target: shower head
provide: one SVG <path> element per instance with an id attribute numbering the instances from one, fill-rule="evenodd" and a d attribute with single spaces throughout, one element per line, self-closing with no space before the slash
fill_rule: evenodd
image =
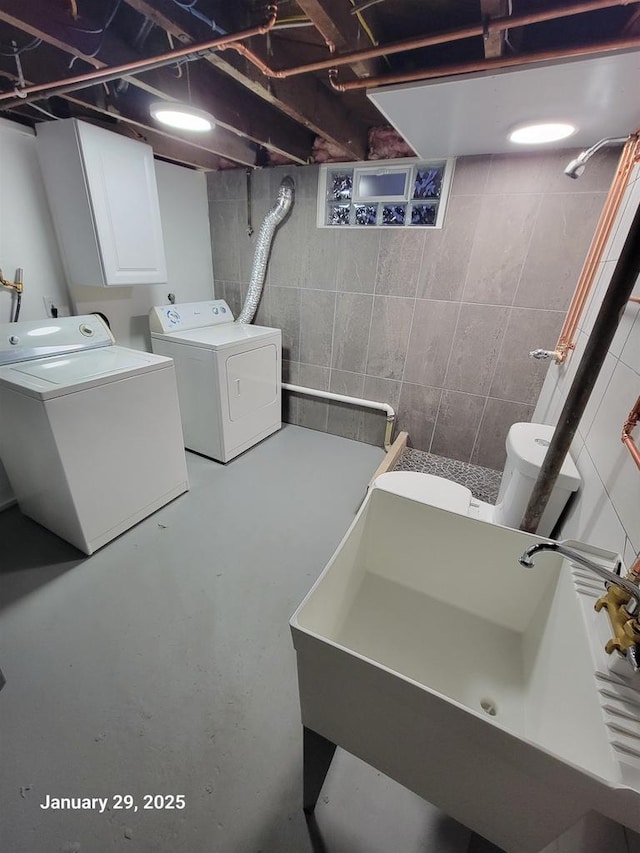
<path id="1" fill-rule="evenodd" d="M 564 174 L 571 178 L 575 179 L 579 178 L 584 171 L 588 157 L 584 155 L 588 153 L 584 151 L 567 165 L 564 170 Z"/>
<path id="2" fill-rule="evenodd" d="M 602 147 L 609 144 L 620 144 L 626 142 L 629 137 L 617 137 L 615 138 L 605 138 L 600 140 L 592 146 L 581 153 L 566 166 L 563 173 L 571 178 L 576 179 L 580 177 L 585 170 L 586 164 L 593 154 L 597 152 Z"/>

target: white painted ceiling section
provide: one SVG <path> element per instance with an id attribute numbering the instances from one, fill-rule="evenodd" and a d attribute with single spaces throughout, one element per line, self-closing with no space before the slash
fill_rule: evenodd
<path id="1" fill-rule="evenodd" d="M 497 153 L 555 148 L 588 147 L 603 137 L 625 136 L 640 127 L 640 50 L 552 64 L 546 64 L 438 79 L 366 90 L 368 97 L 421 158 Z M 519 145 L 509 142 L 508 133 L 518 125 L 535 121 L 567 121 L 578 127 L 574 134 L 563 140 L 542 145 Z"/>

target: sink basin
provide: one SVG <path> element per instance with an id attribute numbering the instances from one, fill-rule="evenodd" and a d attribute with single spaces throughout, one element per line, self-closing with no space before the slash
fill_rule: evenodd
<path id="1" fill-rule="evenodd" d="M 290 620 L 297 657 L 303 726 L 349 751 L 427 799 L 475 831 L 511 853 L 537 853 L 592 808 L 639 831 L 640 827 L 640 695 L 623 677 L 609 672 L 598 636 L 607 628 L 606 617 L 593 613 L 593 599 L 603 584 L 576 571 L 558 554 L 544 554 L 532 570 L 519 567 L 518 556 L 539 537 L 484 522 L 373 489 L 321 577 Z M 626 703 L 624 725 L 614 736 L 605 711 L 602 684 Z"/>

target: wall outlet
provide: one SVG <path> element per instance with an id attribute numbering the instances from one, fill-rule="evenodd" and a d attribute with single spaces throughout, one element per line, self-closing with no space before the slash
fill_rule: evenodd
<path id="1" fill-rule="evenodd" d="M 70 306 L 61 302 L 58 297 L 52 296 L 43 296 L 43 302 L 45 310 L 45 315 L 48 317 L 66 317 L 71 316 Z"/>

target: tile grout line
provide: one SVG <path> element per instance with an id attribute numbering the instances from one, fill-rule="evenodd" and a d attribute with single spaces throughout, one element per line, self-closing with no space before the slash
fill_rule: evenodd
<path id="1" fill-rule="evenodd" d="M 470 464 L 473 464 L 471 460 L 473 459 L 474 453 L 478 444 L 479 440 L 480 433 L 482 425 L 485 415 L 488 404 L 489 397 L 488 394 L 485 398 L 483 407 L 481 415 L 478 421 L 478 425 L 476 431 L 469 458 Z"/>
<path id="2" fill-rule="evenodd" d="M 523 259 L 518 278 L 511 302 L 511 308 L 515 305 L 517 295 L 521 285 L 523 272 L 530 252 L 534 233 L 540 217 L 542 209 L 542 203 L 545 195 L 544 193 L 539 196 L 538 204 L 534 220 L 529 237 Z"/>

